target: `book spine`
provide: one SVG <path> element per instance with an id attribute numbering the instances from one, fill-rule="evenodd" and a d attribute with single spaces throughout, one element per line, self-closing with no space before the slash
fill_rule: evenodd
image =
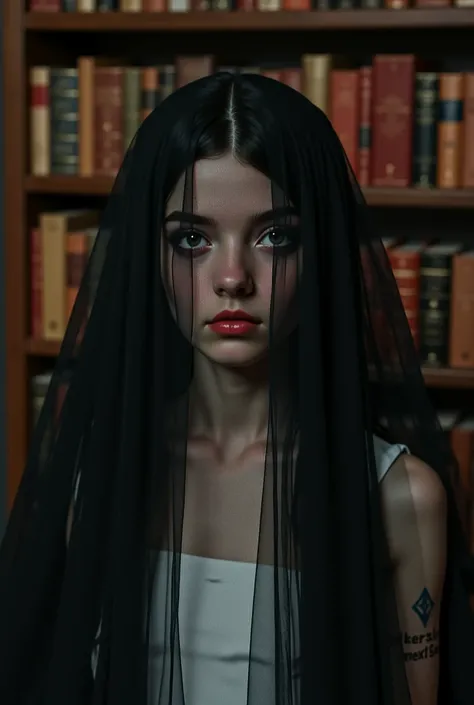
<path id="1" fill-rule="evenodd" d="M 40 218 L 41 238 L 43 261 L 43 308 L 42 312 L 43 324 L 43 336 L 44 340 L 61 341 L 65 334 L 66 320 L 65 254 L 65 236 L 67 224 L 67 220 L 62 214 L 55 214 L 43 213 Z"/>
<path id="2" fill-rule="evenodd" d="M 195 80 L 212 74 L 214 70 L 214 57 L 209 55 L 202 56 L 178 56 L 175 63 L 176 69 L 176 77 L 177 89 Z"/>
<path id="3" fill-rule="evenodd" d="M 252 11 L 256 10 L 256 0 L 236 0 L 236 9 L 239 11 Z"/>
<path id="4" fill-rule="evenodd" d="M 415 57 L 411 55 L 376 55 L 373 64 L 373 85 L 372 158 L 372 186 L 407 188 L 412 182 L 412 151 Z"/>
<path id="5" fill-rule="evenodd" d="M 97 11 L 100 12 L 106 12 L 113 11 L 117 9 L 117 5 L 116 0 L 97 0 Z"/>
<path id="6" fill-rule="evenodd" d="M 302 82 L 303 78 L 301 69 L 298 67 L 293 67 L 291 68 L 287 68 L 283 70 L 281 78 L 282 82 L 301 93 L 303 87 Z"/>
<path id="7" fill-rule="evenodd" d="M 354 173 L 358 178 L 358 156 L 360 121 L 360 103 L 359 70 L 333 70 L 330 76 L 330 112 L 332 124 L 341 142 Z"/>
<path id="8" fill-rule="evenodd" d="M 283 10 L 288 11 L 311 11 L 311 0 L 283 0 Z"/>
<path id="9" fill-rule="evenodd" d="M 79 90 L 79 172 L 81 176 L 86 177 L 92 176 L 94 172 L 95 134 L 94 93 L 94 81 L 95 59 L 91 57 L 79 57 L 78 62 Z"/>
<path id="10" fill-rule="evenodd" d="M 259 11 L 279 11 L 283 8 L 280 0 L 256 0 L 256 9 Z"/>
<path id="11" fill-rule="evenodd" d="M 62 10 L 69 13 L 78 11 L 77 10 L 77 0 L 63 0 L 63 3 Z"/>
<path id="12" fill-rule="evenodd" d="M 160 99 L 159 84 L 159 69 L 156 67 L 145 67 L 141 73 L 141 119 L 145 120 L 151 113 L 159 103 Z"/>
<path id="13" fill-rule="evenodd" d="M 436 7 L 439 8 L 448 7 L 452 5 L 452 0 L 415 0 L 414 5 L 415 7 L 420 8 Z"/>
<path id="14" fill-rule="evenodd" d="M 30 233 L 30 334 L 35 339 L 41 339 L 43 334 L 43 319 L 42 315 L 43 301 L 43 273 L 41 232 L 39 228 L 33 228 Z"/>
<path id="15" fill-rule="evenodd" d="M 466 73 L 465 78 L 464 118 L 464 134 L 469 138 L 465 140 L 465 144 L 462 186 L 468 188 L 474 188 L 474 73 Z"/>
<path id="16" fill-rule="evenodd" d="M 176 70 L 174 64 L 168 64 L 160 66 L 159 71 L 159 80 L 161 99 L 162 103 L 167 97 L 173 93 L 176 87 Z"/>
<path id="17" fill-rule="evenodd" d="M 96 0 L 77 0 L 77 11 L 81 13 L 90 13 L 95 12 L 96 8 Z"/>
<path id="18" fill-rule="evenodd" d="M 429 250 L 422 253 L 421 258 L 420 281 L 420 359 L 423 364 L 437 367 L 445 365 L 448 361 L 449 349 L 448 345 L 450 320 L 451 270 L 451 256 L 441 255 L 430 255 Z"/>
<path id="19" fill-rule="evenodd" d="M 70 318 L 82 281 L 87 265 L 89 256 L 88 241 L 85 233 L 78 232 L 68 233 L 66 241 L 66 321 Z"/>
<path id="20" fill-rule="evenodd" d="M 126 67 L 124 73 L 124 145 L 126 150 L 130 146 L 141 123 L 141 101 L 142 97 L 141 82 L 141 69 L 136 67 Z"/>
<path id="21" fill-rule="evenodd" d="M 322 110 L 327 116 L 329 109 L 329 92 L 331 65 L 332 61 L 331 55 L 319 55 L 307 54 L 303 56 L 304 90 L 304 94 L 311 102 Z"/>
<path id="22" fill-rule="evenodd" d="M 119 5 L 119 10 L 122 12 L 142 12 L 142 0 L 120 0 Z"/>
<path id="23" fill-rule="evenodd" d="M 190 0 L 168 0 L 168 12 L 189 12 L 191 8 L 191 4 Z"/>
<path id="24" fill-rule="evenodd" d="M 399 291 L 402 303 L 415 346 L 418 350 L 420 339 L 420 253 L 400 253 L 396 247 L 388 251 L 388 256 Z"/>
<path id="25" fill-rule="evenodd" d="M 449 365 L 454 368 L 460 368 L 467 369 L 474 368 L 474 256 L 464 253 L 460 253 L 453 256 L 452 267 L 451 316 L 449 347 Z"/>
<path id="26" fill-rule="evenodd" d="M 94 78 L 95 130 L 95 174 L 102 176 L 115 176 L 120 168 L 123 157 L 124 149 L 123 120 L 123 69 L 119 67 L 100 67 L 96 66 Z"/>
<path id="27" fill-rule="evenodd" d="M 437 157 L 438 168 L 437 175 L 437 186 L 444 189 L 460 187 L 461 181 L 462 151 L 463 108 L 464 86 L 464 75 L 460 73 L 444 73 L 440 75 L 439 90 L 439 111 Z"/>
<path id="28" fill-rule="evenodd" d="M 415 87 L 415 109 L 414 132 L 413 161 L 413 185 L 420 187 L 434 187 L 436 183 L 436 168 L 437 122 L 438 76 L 433 73 L 417 73 Z"/>
<path id="29" fill-rule="evenodd" d="M 264 76 L 273 80 L 281 82 L 282 78 L 282 71 L 281 69 L 273 68 L 262 68 L 261 74 Z"/>
<path id="30" fill-rule="evenodd" d="M 51 173 L 66 175 L 74 175 L 78 173 L 79 165 L 79 89 L 78 70 L 74 68 L 53 68 L 50 73 L 51 119 Z"/>
<path id="31" fill-rule="evenodd" d="M 29 7 L 29 11 L 34 12 L 57 12 L 61 11 L 61 0 L 30 0 Z"/>
<path id="32" fill-rule="evenodd" d="M 360 97 L 360 112 L 358 170 L 359 185 L 367 187 L 371 182 L 371 139 L 372 117 L 372 66 L 364 66 L 360 68 L 360 79 L 359 83 Z"/>
<path id="33" fill-rule="evenodd" d="M 51 133 L 50 94 L 50 70 L 46 67 L 33 67 L 30 72 L 30 86 L 31 90 L 30 109 L 30 141 L 31 145 L 30 168 L 33 175 L 40 176 L 47 176 L 51 169 Z"/>
<path id="34" fill-rule="evenodd" d="M 143 0 L 142 5 L 143 3 L 143 12 L 167 12 L 167 4 L 166 0 Z"/>

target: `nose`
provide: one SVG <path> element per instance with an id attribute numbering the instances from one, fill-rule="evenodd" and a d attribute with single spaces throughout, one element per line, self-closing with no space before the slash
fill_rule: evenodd
<path id="1" fill-rule="evenodd" d="M 217 295 L 223 297 L 238 298 L 251 296 L 254 293 L 255 285 L 254 279 L 251 271 L 245 260 L 244 252 L 240 251 L 230 251 L 224 254 L 217 264 L 214 276 L 214 290 Z"/>

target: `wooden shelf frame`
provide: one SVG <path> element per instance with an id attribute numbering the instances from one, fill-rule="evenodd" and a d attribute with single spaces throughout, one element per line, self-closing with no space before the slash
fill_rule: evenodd
<path id="1" fill-rule="evenodd" d="M 154 32 L 158 31 L 177 32 L 189 31 L 196 32 L 224 32 L 257 31 L 261 32 L 288 31 L 349 31 L 358 30 L 463 29 L 474 27 L 474 8 L 451 8 L 441 8 L 392 10 L 388 9 L 370 10 L 342 10 L 303 12 L 200 12 L 178 13 L 123 13 L 119 12 L 101 13 L 27 13 L 25 20 L 25 30 L 39 32 Z"/>
<path id="2" fill-rule="evenodd" d="M 474 189 L 451 190 L 447 189 L 434 189 L 368 188 L 363 190 L 369 205 L 384 207 L 451 208 L 474 209 Z M 26 178 L 25 185 L 26 192 L 30 194 L 49 194 L 90 195 L 105 196 L 109 194 L 114 182 L 113 178 L 101 177 L 67 177 L 61 176 L 39 177 L 30 176 Z"/>
<path id="3" fill-rule="evenodd" d="M 425 368 L 423 371 L 426 383 L 428 387 L 455 389 L 462 388 L 474 390 L 474 369 L 436 368 Z M 39 340 L 28 338 L 25 344 L 25 352 L 28 356 L 50 358 L 54 359 L 59 353 L 60 347 L 60 343 L 44 340 Z"/>

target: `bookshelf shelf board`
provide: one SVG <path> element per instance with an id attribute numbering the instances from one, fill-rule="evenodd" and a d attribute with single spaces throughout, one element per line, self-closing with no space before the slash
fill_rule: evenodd
<path id="1" fill-rule="evenodd" d="M 111 12 L 107 13 L 26 13 L 25 26 L 27 31 L 68 32 L 125 32 L 182 31 L 205 32 L 228 31 L 304 31 L 313 30 L 330 31 L 339 30 L 352 31 L 358 29 L 370 30 L 452 28 L 474 27 L 474 8 L 441 8 L 392 10 L 388 9 L 370 10 L 358 10 L 259 12 L 235 12 L 137 13 Z"/>
<path id="2" fill-rule="evenodd" d="M 30 193 L 43 194 L 100 195 L 108 195 L 113 187 L 114 179 L 110 177 L 92 176 L 94 177 L 66 176 L 56 176 L 41 177 L 29 176 L 26 179 L 26 191 Z"/>
<path id="3" fill-rule="evenodd" d="M 398 188 L 366 188 L 364 194 L 368 203 L 373 206 L 436 208 L 451 208 L 474 209 L 474 189 L 430 189 L 408 188 L 404 189 Z"/>
<path id="4" fill-rule="evenodd" d="M 402 207 L 457 208 L 474 209 L 474 189 L 456 190 L 381 188 L 366 188 L 364 193 L 368 203 L 373 206 Z M 26 189 L 28 193 L 35 194 L 105 195 L 109 195 L 114 182 L 114 178 L 102 177 L 71 177 L 59 176 L 41 177 L 27 176 L 26 181 Z"/>
<path id="5" fill-rule="evenodd" d="M 449 388 L 465 388 L 474 389 L 474 369 L 434 368 L 425 368 L 423 372 L 426 383 L 428 387 Z M 31 357 L 46 357 L 55 358 L 59 353 L 60 343 L 51 341 L 37 340 L 29 338 L 26 342 L 26 352 Z"/>
<path id="6" fill-rule="evenodd" d="M 439 368 L 439 369 L 424 368 L 423 373 L 427 387 L 440 388 L 463 389 L 474 389 L 474 369 Z"/>

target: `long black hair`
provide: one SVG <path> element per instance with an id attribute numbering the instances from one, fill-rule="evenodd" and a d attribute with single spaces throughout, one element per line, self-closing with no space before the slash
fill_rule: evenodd
<path id="1" fill-rule="evenodd" d="M 189 384 L 193 373 L 191 348 L 171 317 L 161 278 L 161 233 L 168 196 L 184 174 L 183 212 L 193 208 L 193 164 L 229 152 L 269 176 L 275 205 L 291 202 L 298 210 L 303 257 L 298 296 L 298 323 L 294 348 L 295 404 L 282 436 L 276 395 L 278 367 L 270 365 L 268 441 L 250 605 L 248 658 L 244 695 L 247 705 L 409 705 L 391 565 L 381 506 L 374 446 L 375 433 L 406 445 L 441 477 L 449 502 L 448 563 L 443 604 L 441 702 L 470 705 L 472 693 L 469 669 L 473 654 L 473 625 L 461 569 L 467 553 L 456 506 L 452 455 L 431 408 L 390 264 L 339 141 L 326 116 L 296 91 L 261 76 L 217 74 L 179 89 L 145 120 L 128 152 L 102 217 L 99 234 L 67 330 L 0 553 L 0 700 L 3 705 L 174 705 L 195 704 L 196 692 L 187 690 L 184 628 L 181 612 L 182 527 L 185 515 Z M 422 547 L 415 534 L 412 541 L 422 563 Z M 66 525 L 72 510 L 72 528 L 67 542 Z M 56 400 L 64 397 L 59 416 Z"/>

